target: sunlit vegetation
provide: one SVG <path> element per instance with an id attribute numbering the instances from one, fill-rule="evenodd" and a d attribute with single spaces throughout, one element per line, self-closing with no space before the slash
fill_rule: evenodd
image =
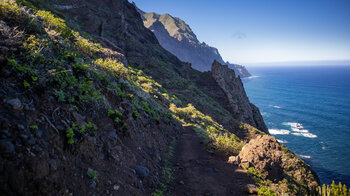
<path id="1" fill-rule="evenodd" d="M 88 122 L 84 124 L 77 124 L 73 123 L 69 129 L 67 129 L 66 134 L 67 143 L 69 144 L 73 144 L 77 141 L 78 141 L 82 140 L 84 135 L 89 134 L 86 132 L 91 131 L 96 131 L 97 129 L 97 127 L 89 121 L 90 122 Z"/>
<path id="2" fill-rule="evenodd" d="M 226 153 L 235 155 L 239 153 L 239 152 L 243 146 L 243 142 L 234 134 L 230 132 L 225 129 L 219 124 L 213 120 L 210 116 L 205 115 L 198 110 L 192 105 L 188 103 L 187 107 L 182 108 L 178 107 L 174 104 L 170 104 L 169 110 L 174 113 L 173 117 L 178 120 L 184 124 L 195 127 L 198 133 L 208 138 L 212 141 L 214 147 L 218 150 Z"/>
<path id="3" fill-rule="evenodd" d="M 15 0 L 5 0 L 0 3 L 0 16 L 5 17 L 11 19 L 15 19 L 20 20 L 20 17 L 22 17 L 21 11 L 19 6 L 18 5 Z"/>
<path id="4" fill-rule="evenodd" d="M 258 195 L 263 196 L 277 196 L 273 190 L 266 187 L 266 186 L 262 186 L 259 188 Z"/>
<path id="5" fill-rule="evenodd" d="M 243 168 L 248 171 L 248 175 L 254 180 L 255 184 L 259 186 L 259 188 L 258 195 L 265 196 L 277 196 L 277 194 L 268 186 L 272 184 L 272 181 L 269 180 L 263 177 L 261 172 L 253 167 L 245 167 L 247 168 Z M 287 186 L 288 181 L 284 179 L 280 182 L 279 183 L 279 188 L 281 192 L 286 193 L 290 191 L 288 188 L 288 184 Z"/>
<path id="6" fill-rule="evenodd" d="M 343 185 L 340 181 L 339 184 L 337 184 L 333 181 L 331 185 L 327 185 L 323 184 L 323 187 L 319 186 L 313 195 L 328 196 L 348 196 L 350 195 L 350 191 L 347 188 L 345 184 Z"/>

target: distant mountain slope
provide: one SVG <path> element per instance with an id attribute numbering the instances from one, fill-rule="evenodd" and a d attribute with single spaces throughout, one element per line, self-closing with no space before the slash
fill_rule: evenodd
<path id="1" fill-rule="evenodd" d="M 235 64 L 225 63 L 217 49 L 199 41 L 196 36 L 188 25 L 182 20 L 176 17 L 172 17 L 171 15 L 167 14 L 160 15 L 155 13 L 145 13 L 140 10 L 139 11 L 143 16 L 144 24 L 149 30 L 153 31 L 161 45 L 166 49 L 175 55 L 181 60 L 192 64 L 192 67 L 200 71 L 208 71 L 211 69 L 211 65 L 214 60 L 218 61 L 222 64 L 228 64 L 230 68 L 234 70 L 236 73 L 242 77 L 247 77 L 251 76 L 244 66 L 239 65 Z"/>

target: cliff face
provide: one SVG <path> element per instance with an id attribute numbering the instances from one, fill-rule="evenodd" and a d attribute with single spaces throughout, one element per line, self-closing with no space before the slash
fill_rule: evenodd
<path id="1" fill-rule="evenodd" d="M 194 68 L 200 71 L 209 71 L 211 63 L 215 60 L 223 64 L 224 61 L 219 53 L 218 49 L 217 49 L 199 41 L 196 36 L 188 25 L 182 20 L 178 18 L 170 16 L 169 14 L 160 15 L 155 13 L 144 13 L 140 11 L 143 16 L 144 21 L 144 25 L 153 32 L 156 36 L 160 44 L 166 49 L 170 52 L 175 55 L 181 60 L 185 62 L 190 62 Z M 247 77 L 251 76 L 244 66 L 233 64 L 228 63 L 230 68 L 234 70 L 239 76 L 243 77 Z"/>
<path id="2" fill-rule="evenodd" d="M 212 65 L 212 76 L 215 80 L 219 86 L 225 93 L 227 99 L 229 103 L 231 113 L 233 114 L 236 119 L 240 121 L 245 122 L 255 127 L 264 132 L 268 133 L 267 128 L 260 113 L 258 108 L 254 104 L 250 103 L 243 86 L 241 79 L 235 75 L 235 73 L 233 70 L 229 69 L 227 65 L 221 65 L 219 62 L 215 61 Z"/>

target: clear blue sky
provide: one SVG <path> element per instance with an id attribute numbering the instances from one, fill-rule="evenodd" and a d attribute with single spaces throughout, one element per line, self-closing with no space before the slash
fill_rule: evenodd
<path id="1" fill-rule="evenodd" d="M 183 19 L 192 29 L 197 36 L 199 40 L 217 48 L 225 60 L 233 63 L 248 64 L 271 62 L 306 61 L 343 60 L 350 60 L 350 0 L 215 0 L 133 0 L 139 8 L 147 12 L 156 12 L 161 14 L 168 13 L 173 16 Z"/>

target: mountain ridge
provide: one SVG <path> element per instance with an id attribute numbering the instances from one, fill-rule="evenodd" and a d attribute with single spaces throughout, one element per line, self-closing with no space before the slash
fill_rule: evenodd
<path id="1" fill-rule="evenodd" d="M 174 17 L 169 14 L 163 14 L 161 15 L 154 12 L 146 13 L 139 9 L 138 9 L 144 21 L 144 25 L 148 28 L 153 31 L 162 46 L 169 51 L 177 56 L 181 60 L 186 62 L 190 62 L 194 68 L 200 71 L 209 71 L 211 67 L 211 63 L 215 60 L 223 64 L 227 64 L 230 68 L 234 70 L 238 76 L 243 77 L 247 77 L 252 76 L 243 65 L 232 64 L 228 62 L 225 63 L 219 52 L 217 48 L 209 46 L 204 42 L 200 42 L 197 37 L 189 26 L 184 21 L 177 17 Z"/>

